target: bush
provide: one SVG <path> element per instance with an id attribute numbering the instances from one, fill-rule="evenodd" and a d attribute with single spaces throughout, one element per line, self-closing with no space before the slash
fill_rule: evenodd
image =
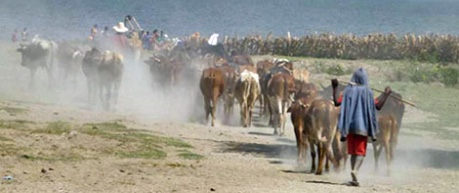
<path id="1" fill-rule="evenodd" d="M 416 65 L 409 70 L 409 76 L 410 80 L 416 83 L 419 82 L 427 83 L 436 82 L 440 82 L 447 86 L 453 86 L 457 84 L 458 82 L 459 71 L 457 69 L 450 67 L 443 67 L 438 65 L 433 67 L 424 67 Z"/>
<path id="2" fill-rule="evenodd" d="M 439 73 L 440 73 L 440 77 L 439 78 L 442 83 L 448 86 L 453 86 L 457 84 L 458 82 L 458 78 L 459 74 L 458 70 L 450 67 L 445 67 L 447 68 L 440 68 Z"/>

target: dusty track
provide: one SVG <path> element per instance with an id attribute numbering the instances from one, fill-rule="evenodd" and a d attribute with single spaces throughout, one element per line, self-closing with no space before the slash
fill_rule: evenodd
<path id="1" fill-rule="evenodd" d="M 293 129 L 289 120 L 285 137 L 272 136 L 272 128 L 264 127 L 266 121 L 256 120 L 255 127 L 247 129 L 236 126 L 226 126 L 218 123 L 216 127 L 210 127 L 198 122 L 204 110 L 199 106 L 195 107 L 193 97 L 191 102 L 168 100 L 165 104 L 147 102 L 149 91 L 141 92 L 141 97 L 137 94 L 124 94 L 117 112 L 102 112 L 87 110 L 84 104 L 84 89 L 78 89 L 82 94 L 72 95 L 67 92 L 50 96 L 49 93 L 39 91 L 29 95 L 22 85 L 27 79 L 27 71 L 18 65 L 14 65 L 15 59 L 6 59 L 1 66 L 2 82 L 0 86 L 3 95 L 2 106 L 27 109 L 27 112 L 14 115 L 5 111 L 0 111 L 0 120 L 27 120 L 42 123 L 57 121 L 65 121 L 74 124 L 120 120 L 130 128 L 137 128 L 150 130 L 159 135 L 179 138 L 194 146 L 192 151 L 206 157 L 197 161 L 187 160 L 174 156 L 169 156 L 162 160 L 135 160 L 110 157 L 102 159 L 65 162 L 29 161 L 6 156 L 0 157 L 0 173 L 14 176 L 14 180 L 1 182 L 0 192 L 212 192 L 350 192 L 459 192 L 459 149 L 456 141 L 436 139 L 411 135 L 402 135 L 396 153 L 392 177 L 384 176 L 384 160 L 380 173 L 373 173 L 372 150 L 368 155 L 361 172 L 361 187 L 356 188 L 343 185 L 350 177 L 347 171 L 340 174 L 332 173 L 320 176 L 299 171 L 295 169 L 296 151 Z M 50 138 L 36 136 L 36 146 L 46 146 L 49 142 L 63 147 L 69 142 L 65 135 Z M 403 122 L 420 122 L 429 114 L 409 107 Z M 88 140 L 82 137 L 86 144 L 97 146 L 101 142 Z M 234 114 L 236 120 L 240 120 L 237 107 Z M 155 97 L 151 100 L 164 100 L 168 97 Z M 8 131 L 2 130 L 2 134 L 7 135 Z M 139 96 L 139 100 L 129 100 Z M 45 169 L 47 173 L 42 173 L 40 169 Z M 125 87 L 125 91 L 133 91 Z M 144 103 L 146 108 L 140 108 Z M 189 117 L 184 115 L 199 115 Z M 187 111 L 182 113 L 181 108 Z"/>

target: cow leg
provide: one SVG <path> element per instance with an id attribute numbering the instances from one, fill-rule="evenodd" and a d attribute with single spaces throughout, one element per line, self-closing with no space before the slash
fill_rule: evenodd
<path id="1" fill-rule="evenodd" d="M 271 100 L 269 97 L 265 97 L 266 101 L 265 99 L 265 103 L 266 103 L 269 115 L 269 119 L 268 126 L 273 126 L 273 114 Z"/>
<path id="2" fill-rule="evenodd" d="M 329 173 L 330 169 L 330 158 L 327 156 L 326 155 L 324 162 L 325 160 L 325 172 L 328 173 Z"/>
<path id="3" fill-rule="evenodd" d="M 309 144 L 311 148 L 310 147 L 311 151 L 310 153 L 311 155 L 311 173 L 314 173 L 316 170 L 316 148 L 314 144 L 310 142 Z"/>
<path id="4" fill-rule="evenodd" d="M 210 111 L 211 109 L 210 100 L 209 98 L 205 96 L 204 99 L 205 106 L 204 104 L 205 114 L 206 124 L 208 123 L 209 119 Z"/>
<path id="5" fill-rule="evenodd" d="M 380 142 L 374 142 L 372 143 L 374 155 L 375 167 L 375 173 L 379 172 L 378 171 L 379 165 L 379 154 L 380 152 L 378 150 L 378 143 Z"/>
<path id="6" fill-rule="evenodd" d="M 212 128 L 215 124 L 214 121 L 215 123 L 215 115 L 218 99 L 218 94 L 214 94 L 212 99 L 211 112 L 211 113 L 212 118 L 211 123 Z"/>
<path id="7" fill-rule="evenodd" d="M 325 150 L 323 142 L 319 142 L 318 145 L 319 156 L 318 156 L 319 158 L 318 167 L 315 174 L 317 175 L 321 175 L 323 173 L 322 169 L 323 171 L 324 162 L 326 154 L 325 155 Z"/>
<path id="8" fill-rule="evenodd" d="M 264 113 L 263 115 L 264 112 L 263 111 L 264 104 L 263 106 L 263 97 L 261 96 L 258 100 L 260 105 L 258 106 L 260 106 L 259 113 L 259 117 L 263 117 Z"/>
<path id="9" fill-rule="evenodd" d="M 390 172 L 391 158 L 390 146 L 388 142 L 385 142 L 384 145 L 385 152 L 386 164 L 387 166 L 386 167 L 387 175 L 390 176 Z"/>
<path id="10" fill-rule="evenodd" d="M 296 125 L 295 125 L 294 129 L 297 145 L 297 163 L 298 167 L 303 167 L 304 161 L 303 163 L 304 158 L 305 158 L 303 153 L 305 148 L 304 145 L 305 145 L 303 135 L 301 131 L 302 125 L 303 124 L 298 124 Z"/>
<path id="11" fill-rule="evenodd" d="M 331 162 L 334 166 L 337 171 L 339 166 L 335 159 L 335 155 L 333 153 L 332 142 L 330 141 L 329 143 L 328 141 L 325 147 L 326 149 L 326 158 L 327 156 L 326 163 L 326 172 L 329 172 L 330 170 L 330 166 L 329 162 Z"/>
<path id="12" fill-rule="evenodd" d="M 252 126 L 252 122 L 253 112 L 255 104 L 256 101 L 254 101 L 252 105 L 249 106 L 249 111 L 248 109 L 249 113 L 248 111 L 249 115 L 248 122 L 248 127 L 251 127 Z"/>

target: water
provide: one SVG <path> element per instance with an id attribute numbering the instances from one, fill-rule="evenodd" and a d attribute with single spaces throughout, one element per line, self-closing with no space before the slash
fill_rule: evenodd
<path id="1" fill-rule="evenodd" d="M 171 36 L 186 36 L 198 31 L 203 35 L 208 36 L 214 32 L 229 36 L 253 34 L 260 34 L 265 35 L 271 32 L 276 36 L 285 35 L 289 30 L 294 37 L 317 32 L 331 32 L 336 34 L 351 33 L 358 35 L 364 35 L 375 32 L 403 34 L 408 33 L 424 34 L 428 33 L 451 34 L 459 35 L 459 0 L 352 0 L 348 1 L 334 0 L 236 0 L 232 1 L 210 0 L 191 1 L 187 0 L 160 1 L 144 0 L 50 0 L 0 0 L 0 21 L 2 25 L 0 39 L 9 40 L 14 29 L 21 31 L 23 27 L 28 27 L 31 34 L 38 34 L 57 39 L 69 39 L 87 37 L 93 24 L 98 24 L 100 29 L 104 26 L 112 27 L 118 22 L 123 20 L 125 15 L 130 14 L 136 17 L 142 27 L 147 30 L 161 29 Z"/>

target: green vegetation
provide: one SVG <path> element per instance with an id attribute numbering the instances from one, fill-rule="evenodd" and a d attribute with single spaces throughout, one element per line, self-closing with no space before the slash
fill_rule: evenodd
<path id="1" fill-rule="evenodd" d="M 9 129 L 19 130 L 23 130 L 27 129 L 29 124 L 33 124 L 35 123 L 31 121 L 21 120 L 0 120 L 0 128 Z"/>
<path id="2" fill-rule="evenodd" d="M 35 124 L 36 129 L 31 129 L 23 130 L 35 122 L 20 120 L 0 120 L 0 128 L 12 129 L 12 137 L 19 137 L 18 140 L 35 141 L 30 139 L 29 133 L 36 134 L 45 134 L 44 139 L 49 139 L 56 138 L 52 136 L 70 134 L 73 130 L 78 135 L 82 136 L 100 138 L 105 140 L 97 140 L 99 145 L 95 147 L 89 147 L 76 143 L 78 139 L 74 141 L 68 140 L 69 145 L 61 146 L 52 145 L 51 151 L 48 146 L 44 144 L 47 147 L 37 146 L 32 146 L 33 148 L 26 146 L 20 146 L 21 143 L 17 143 L 9 137 L 0 136 L 0 155 L 9 156 L 20 154 L 20 158 L 33 161 L 46 161 L 50 162 L 61 161 L 65 162 L 72 161 L 77 161 L 91 158 L 94 154 L 98 155 L 115 156 L 122 158 L 163 159 L 167 157 L 168 153 L 174 154 L 178 154 L 185 159 L 200 159 L 203 157 L 188 150 L 193 147 L 182 140 L 173 138 L 157 136 L 146 130 L 128 128 L 128 127 L 120 122 L 87 123 L 81 126 L 73 125 L 68 122 L 58 121 L 45 124 Z M 88 152 L 90 157 L 84 157 L 82 152 Z"/>
<path id="3" fill-rule="evenodd" d="M 16 115 L 24 113 L 28 111 L 29 110 L 21 108 L 9 107 L 0 107 L 0 111 L 3 111 L 1 110 L 5 111 L 11 115 L 15 116 Z"/>
<path id="4" fill-rule="evenodd" d="M 55 162 L 59 161 L 64 162 L 71 162 L 84 160 L 85 158 L 80 155 L 80 154 L 73 152 L 55 152 L 48 154 L 44 154 L 42 153 L 38 155 L 29 155 L 25 154 L 20 156 L 20 158 L 26 159 L 32 161 L 40 161 Z"/>
<path id="5" fill-rule="evenodd" d="M 67 133 L 69 133 L 72 129 L 72 128 L 71 124 L 67 122 L 57 121 L 58 122 L 54 122 L 48 123 L 48 124 L 45 128 L 41 129 L 37 129 L 31 132 L 34 133 L 40 133 L 56 135 L 61 135 Z"/>
<path id="6" fill-rule="evenodd" d="M 181 157 L 185 159 L 192 160 L 199 160 L 204 158 L 204 156 L 190 152 L 186 151 L 184 151 L 184 152 L 177 154 Z"/>

